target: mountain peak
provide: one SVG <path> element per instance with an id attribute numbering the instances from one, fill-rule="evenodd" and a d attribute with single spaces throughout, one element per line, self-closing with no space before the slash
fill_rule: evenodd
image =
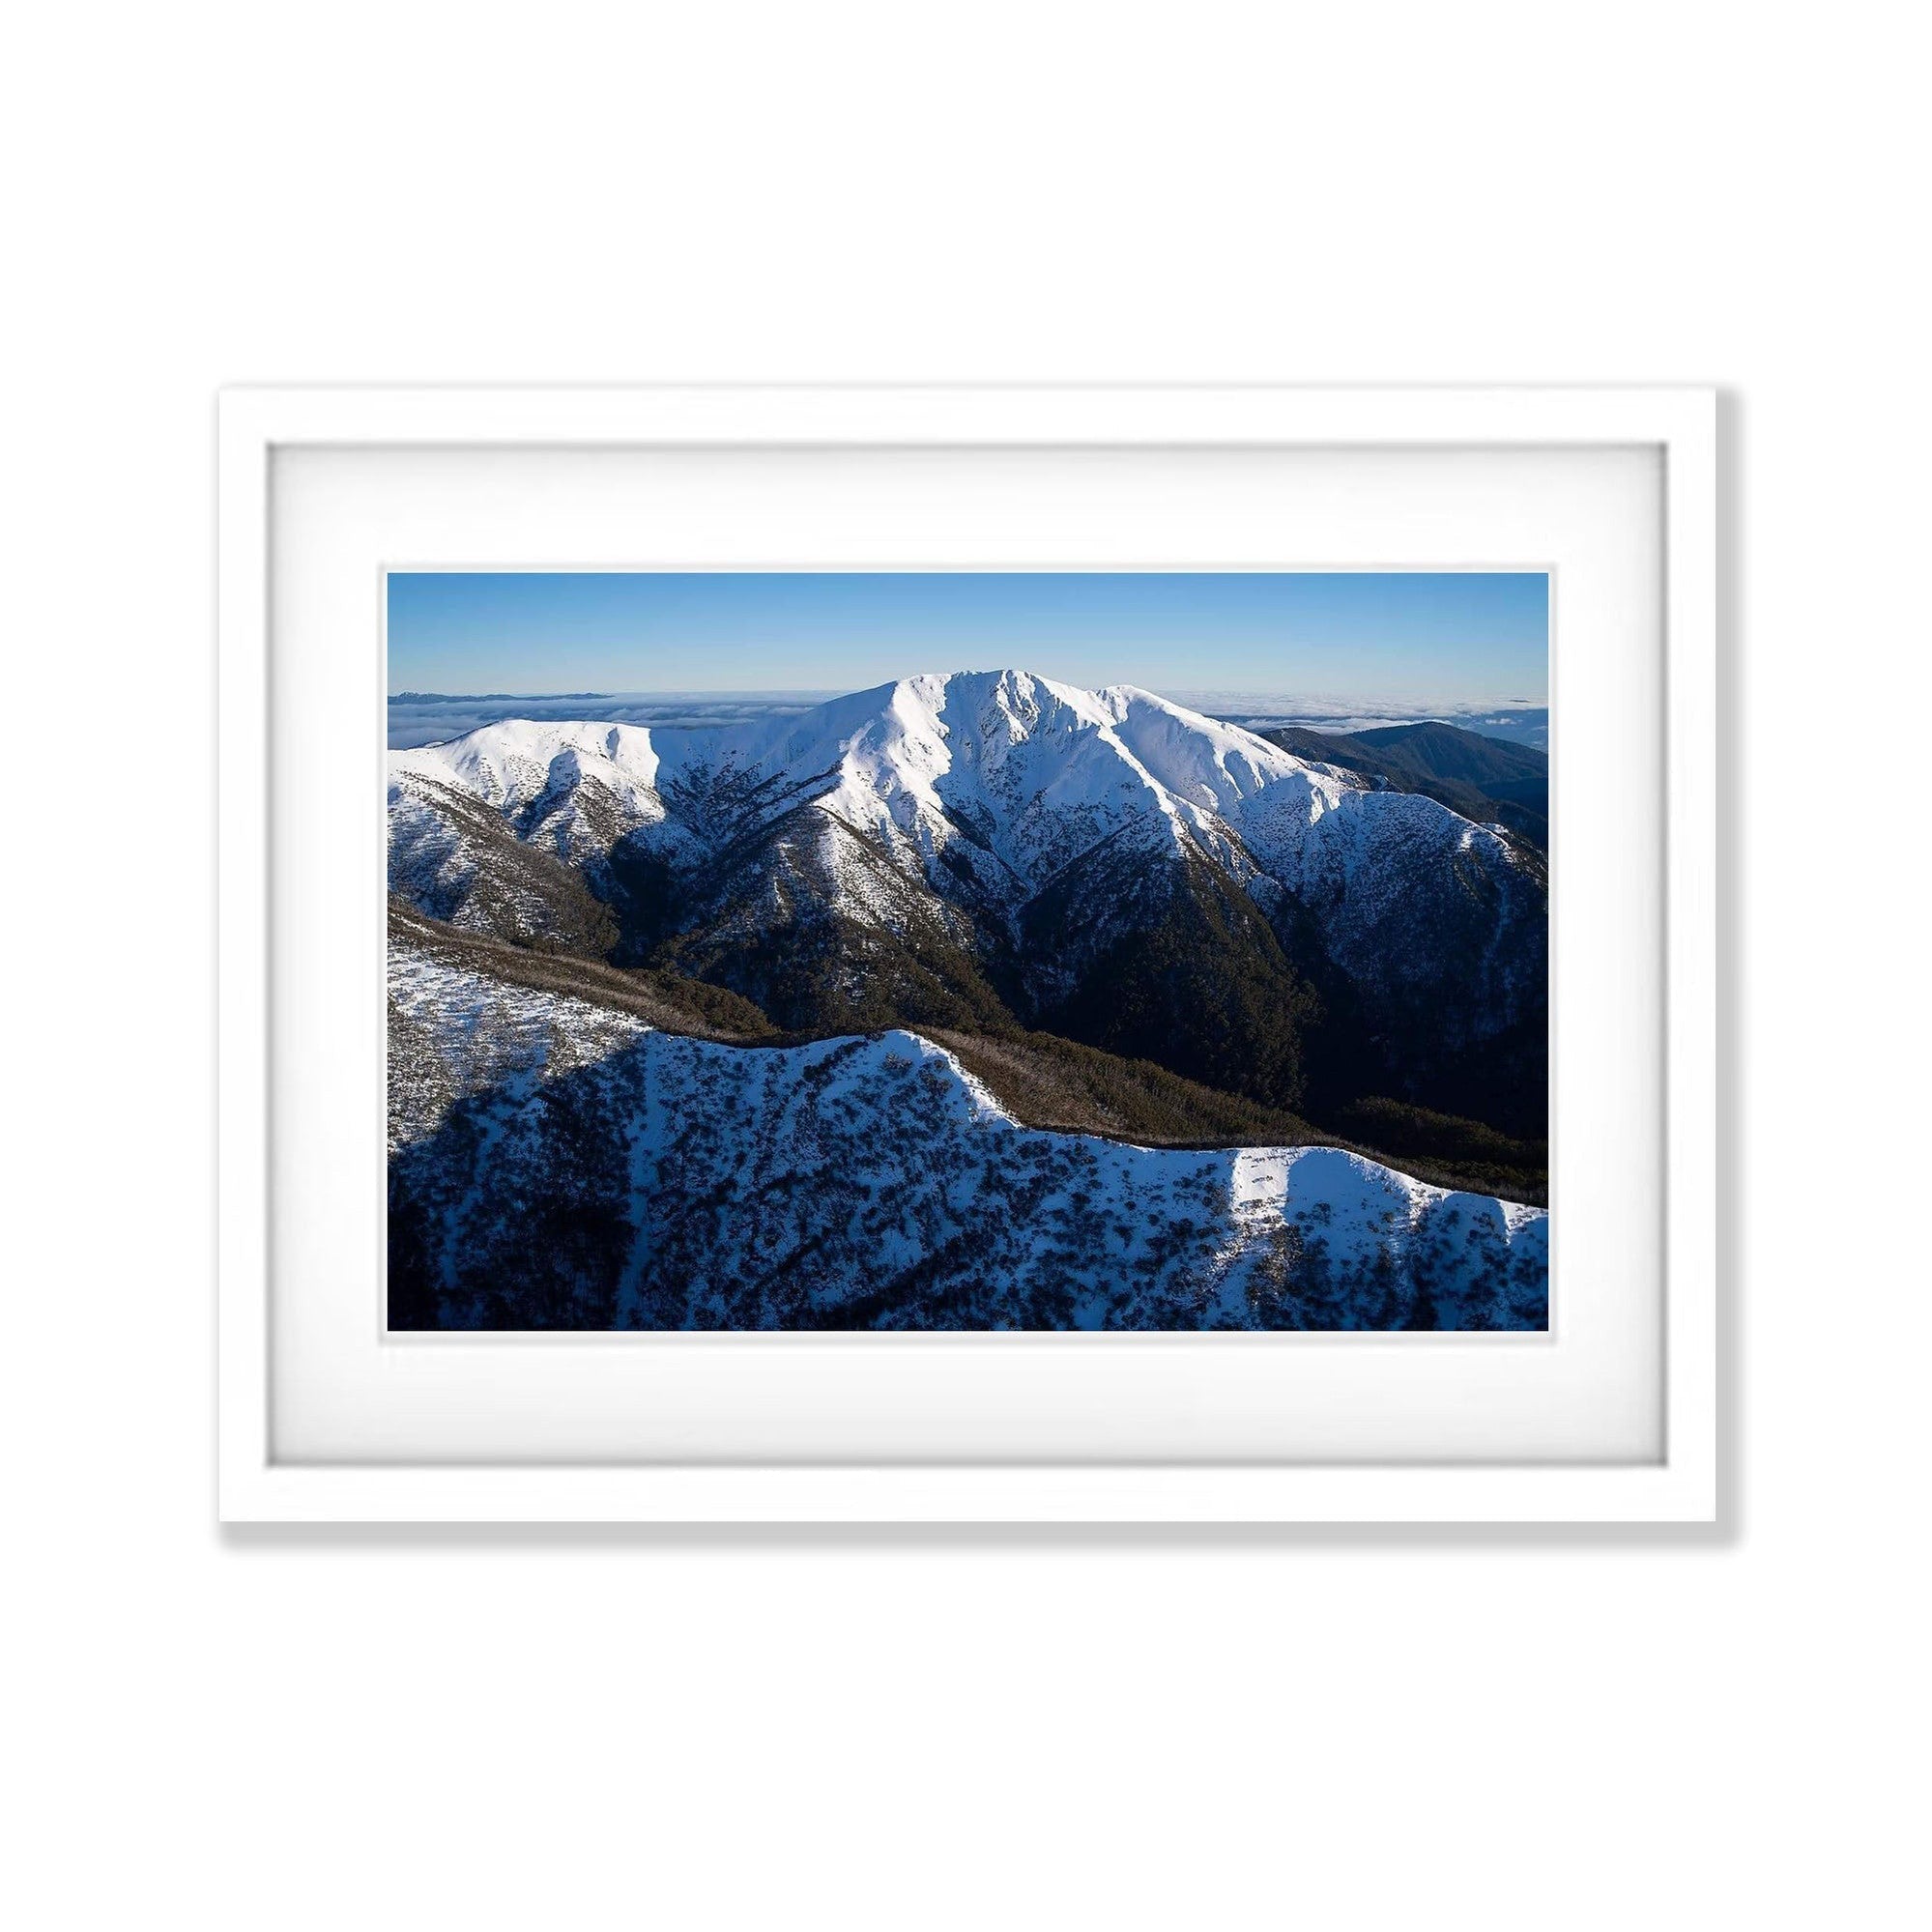
<path id="1" fill-rule="evenodd" d="M 1062 709 L 1083 723 L 1102 728 L 1110 720 L 1094 693 L 1019 667 L 927 673 L 902 681 L 895 689 L 911 693 L 937 715 L 951 710 L 963 717 L 999 713 L 1028 728 L 1041 717 Z"/>

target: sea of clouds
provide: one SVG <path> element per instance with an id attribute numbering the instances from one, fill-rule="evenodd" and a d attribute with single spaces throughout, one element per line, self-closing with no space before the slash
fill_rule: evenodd
<path id="1" fill-rule="evenodd" d="M 1287 725 L 1341 734 L 1436 720 L 1481 735 L 1547 753 L 1549 741 L 1548 706 L 1510 703 L 1393 706 L 1365 701 L 1294 699 L 1276 694 L 1176 690 L 1163 694 L 1191 708 L 1254 731 Z"/>
<path id="2" fill-rule="evenodd" d="M 777 714 L 801 712 L 839 693 L 808 691 L 654 694 L 580 692 L 545 695 L 401 693 L 388 699 L 388 742 L 390 749 L 405 749 L 447 739 L 504 718 L 626 723 L 675 730 L 725 726 Z M 1341 733 L 1437 719 L 1485 735 L 1547 752 L 1549 732 L 1548 707 L 1508 704 L 1391 706 L 1342 701 L 1287 699 L 1276 694 L 1174 691 L 1163 694 L 1196 710 L 1253 730 L 1286 725 Z"/>
<path id="3" fill-rule="evenodd" d="M 459 736 L 483 725 L 513 717 L 544 721 L 586 721 L 636 724 L 667 729 L 689 729 L 734 725 L 765 716 L 803 711 L 836 694 L 829 692 L 630 694 L 587 692 L 534 695 L 494 693 L 463 695 L 410 692 L 390 695 L 388 701 L 388 742 L 389 749 L 406 749 Z"/>

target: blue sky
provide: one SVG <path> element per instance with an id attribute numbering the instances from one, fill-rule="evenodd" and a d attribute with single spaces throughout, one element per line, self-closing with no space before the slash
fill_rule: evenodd
<path id="1" fill-rule="evenodd" d="M 1547 702 L 1547 579 L 1542 573 L 390 573 L 389 580 L 389 689 L 456 693 L 852 691 L 919 672 L 1015 666 L 1088 687 L 1113 683 L 1406 703 Z"/>

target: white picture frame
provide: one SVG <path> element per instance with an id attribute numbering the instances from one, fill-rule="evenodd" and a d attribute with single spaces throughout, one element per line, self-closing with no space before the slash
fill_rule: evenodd
<path id="1" fill-rule="evenodd" d="M 226 1521 L 1243 1522 L 1712 1522 L 1718 1512 L 1716 1230 L 1716 396 L 1708 389 L 234 389 L 219 398 L 219 1514 Z M 1632 1060 L 1655 1054 L 1661 1070 L 1655 1146 L 1632 1150 L 1661 1168 L 1656 1452 L 1639 1459 L 1438 1458 L 1413 1449 L 1397 1458 L 1195 1459 L 1132 1454 L 1123 1435 L 1104 1457 L 940 1459 L 873 1448 L 864 1457 L 708 1454 L 704 1459 L 599 1459 L 581 1451 L 438 1458 L 393 1453 L 293 1458 L 277 1453 L 276 1404 L 289 1391 L 274 1370 L 271 1090 L 278 1076 L 272 1041 L 270 716 L 277 673 L 273 481 L 280 456 L 304 450 L 425 450 L 492 461 L 506 451 L 768 450 L 839 454 L 937 451 L 1290 451 L 1326 460 L 1375 451 L 1647 451 L 1659 469 L 1661 705 L 1657 721 L 1661 836 L 1655 844 L 1661 957 L 1658 1036 L 1611 1043 Z M 1556 890 L 1587 895 L 1590 880 L 1562 875 Z M 1384 562 L 1422 562 L 1392 547 Z"/>

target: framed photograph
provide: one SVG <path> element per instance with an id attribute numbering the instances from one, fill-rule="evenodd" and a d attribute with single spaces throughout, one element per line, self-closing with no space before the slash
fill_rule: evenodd
<path id="1" fill-rule="evenodd" d="M 1710 390 L 905 389 L 230 390 L 220 400 L 221 1514 L 228 1520 L 1711 1521 L 1717 1511 L 1715 1154 L 1715 400 Z"/>

